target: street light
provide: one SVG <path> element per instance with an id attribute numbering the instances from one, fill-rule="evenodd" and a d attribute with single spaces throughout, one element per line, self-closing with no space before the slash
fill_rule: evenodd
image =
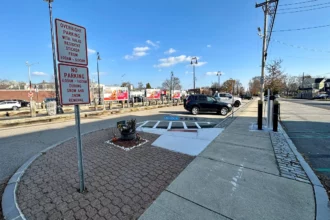
<path id="1" fill-rule="evenodd" d="M 29 83 L 29 88 L 31 93 L 32 86 L 31 79 L 30 67 L 36 64 L 40 64 L 38 62 L 34 63 L 31 63 L 31 64 L 27 61 L 26 60 L 26 65 L 28 68 Z M 30 97 L 31 102 L 32 101 L 32 97 Z"/>
<path id="2" fill-rule="evenodd" d="M 193 57 L 192 59 L 191 57 L 191 65 L 193 65 L 193 84 L 194 94 L 195 92 L 195 80 L 196 82 L 195 73 L 195 65 L 199 64 L 198 63 L 197 57 Z"/>
<path id="3" fill-rule="evenodd" d="M 56 101 L 57 108 L 56 109 L 57 114 L 63 113 L 63 111 L 60 105 L 59 89 L 58 80 L 57 69 L 56 65 L 56 61 L 55 46 L 53 25 L 52 10 L 52 2 L 55 0 L 43 0 L 48 3 L 49 10 L 50 26 L 51 35 L 52 47 L 53 62 L 54 74 L 55 85 Z"/>
<path id="4" fill-rule="evenodd" d="M 217 72 L 218 79 L 219 93 L 220 91 L 221 86 L 220 83 L 220 77 L 222 74 L 222 72 L 220 71 Z"/>
<path id="5" fill-rule="evenodd" d="M 101 60 L 99 52 L 97 52 L 97 68 L 98 80 L 98 93 L 99 97 L 98 95 L 99 99 L 99 105 L 101 105 L 101 97 L 100 84 L 99 69 L 99 62 L 98 61 Z"/>
<path id="6" fill-rule="evenodd" d="M 172 100 L 172 98 L 173 92 L 172 94 L 173 86 L 173 74 L 174 76 L 173 71 L 171 71 L 171 77 L 170 90 L 170 100 Z"/>

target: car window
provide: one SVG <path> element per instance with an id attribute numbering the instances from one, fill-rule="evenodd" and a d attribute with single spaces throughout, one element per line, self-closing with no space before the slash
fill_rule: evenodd
<path id="1" fill-rule="evenodd" d="M 226 97 L 226 94 L 220 94 L 220 97 Z"/>
<path id="2" fill-rule="evenodd" d="M 207 97 L 205 96 L 199 96 L 199 100 L 202 101 L 207 101 Z"/>
<path id="3" fill-rule="evenodd" d="M 207 97 L 207 101 L 210 102 L 214 102 L 215 100 L 215 99 L 211 97 Z"/>

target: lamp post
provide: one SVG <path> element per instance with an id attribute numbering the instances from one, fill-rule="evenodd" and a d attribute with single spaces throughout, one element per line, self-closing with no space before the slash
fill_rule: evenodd
<path id="1" fill-rule="evenodd" d="M 193 57 L 192 59 L 191 57 L 191 65 L 193 65 L 193 84 L 194 94 L 195 92 L 195 80 L 196 82 L 195 73 L 195 65 L 199 64 L 198 63 L 197 57 Z"/>
<path id="2" fill-rule="evenodd" d="M 101 105 L 101 97 L 100 84 L 99 69 L 99 63 L 98 61 L 101 60 L 99 52 L 97 52 L 97 68 L 98 80 L 98 91 L 99 105 Z"/>
<path id="3" fill-rule="evenodd" d="M 218 79 L 219 93 L 220 91 L 221 86 L 220 83 L 220 77 L 222 74 L 222 72 L 220 71 L 217 72 Z"/>
<path id="4" fill-rule="evenodd" d="M 31 93 L 32 87 L 31 78 L 30 67 L 36 64 L 40 64 L 38 62 L 36 63 L 31 63 L 31 64 L 27 61 L 26 60 L 26 65 L 28 68 L 29 83 L 29 90 Z M 32 101 L 32 97 L 30 97 L 30 101 Z"/>
<path id="5" fill-rule="evenodd" d="M 57 70 L 56 63 L 55 45 L 54 36 L 53 24 L 52 11 L 52 2 L 55 0 L 43 0 L 48 3 L 49 10 L 50 26 L 51 35 L 52 47 L 53 62 L 54 74 L 55 85 L 56 101 L 57 108 L 56 109 L 57 114 L 63 113 L 63 111 L 60 105 L 59 89 L 58 80 Z"/>
<path id="6" fill-rule="evenodd" d="M 172 100 L 173 92 L 172 94 L 173 86 L 173 71 L 171 71 L 171 76 L 170 89 L 170 100 Z"/>

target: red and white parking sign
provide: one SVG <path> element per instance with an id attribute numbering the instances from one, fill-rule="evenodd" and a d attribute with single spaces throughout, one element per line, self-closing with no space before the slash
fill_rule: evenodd
<path id="1" fill-rule="evenodd" d="M 57 50 L 57 58 L 59 62 L 75 64 L 86 66 L 88 65 L 88 59 L 87 52 L 88 54 L 86 35 L 86 29 L 83 27 L 58 19 L 55 19 L 56 34 Z"/>
<path id="2" fill-rule="evenodd" d="M 62 105 L 69 105 L 88 104 L 90 103 L 89 80 L 88 68 L 65 64 L 58 64 L 59 75 L 60 89 L 61 101 Z"/>

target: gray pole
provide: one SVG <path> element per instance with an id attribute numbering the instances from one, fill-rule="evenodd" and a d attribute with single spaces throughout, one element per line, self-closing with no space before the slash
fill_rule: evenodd
<path id="1" fill-rule="evenodd" d="M 101 105 L 101 99 L 100 84 L 99 69 L 99 61 L 98 63 L 99 59 L 99 52 L 97 52 L 97 67 L 98 81 L 98 89 L 99 101 L 99 105 Z"/>
<path id="2" fill-rule="evenodd" d="M 52 13 L 52 3 L 51 5 L 52 0 L 48 0 L 49 9 L 50 21 L 51 34 L 52 48 L 53 60 L 54 76 L 55 84 L 56 102 L 57 107 L 56 110 L 57 114 L 63 113 L 62 112 L 62 110 L 60 104 L 59 90 L 58 79 L 56 63 L 55 45 L 54 38 L 53 22 Z"/>
<path id="3" fill-rule="evenodd" d="M 81 138 L 80 119 L 80 112 L 79 105 L 75 105 L 75 121 L 77 134 L 76 138 L 77 142 L 78 163 L 79 174 L 80 184 L 80 193 L 84 192 L 85 188 L 84 179 L 84 173 L 83 162 L 82 143 Z"/>
<path id="4" fill-rule="evenodd" d="M 193 84 L 194 94 L 195 92 L 195 66 L 193 63 Z"/>
<path id="5" fill-rule="evenodd" d="M 268 0 L 266 0 L 266 5 L 264 11 L 264 29 L 263 40 L 262 57 L 262 61 L 261 76 L 261 80 L 260 97 L 261 101 L 265 100 L 264 99 L 264 74 L 266 58 L 266 44 L 267 32 L 268 14 Z"/>

